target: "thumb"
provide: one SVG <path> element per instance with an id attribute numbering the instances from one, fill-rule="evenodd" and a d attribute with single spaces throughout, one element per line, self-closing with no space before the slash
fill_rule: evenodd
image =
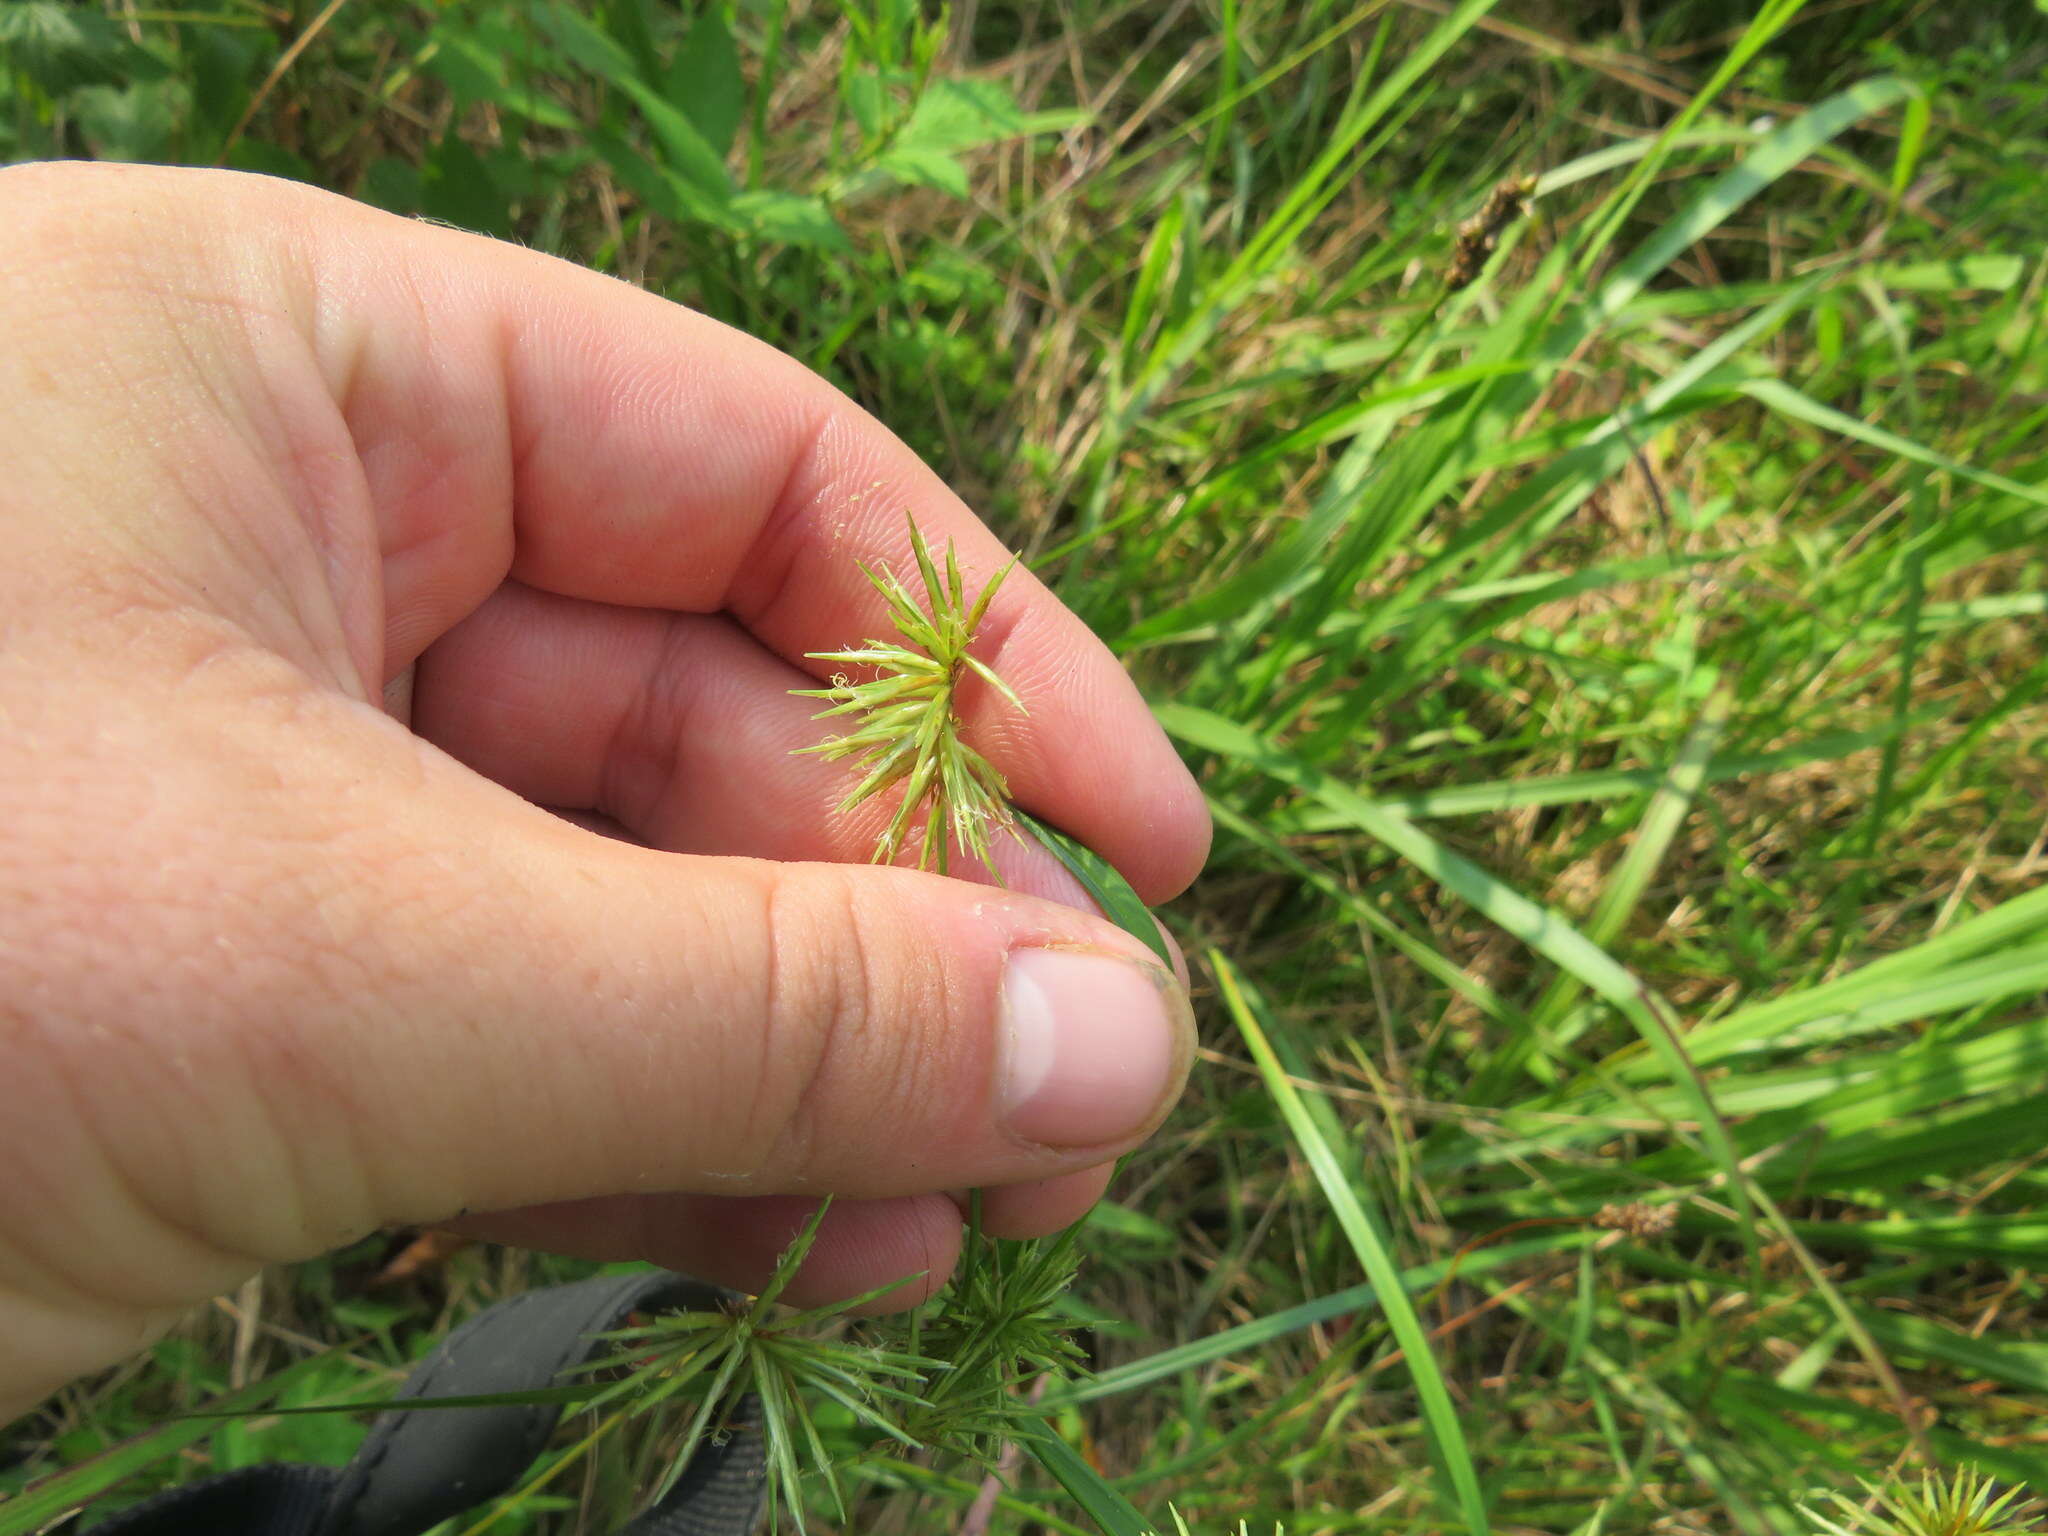
<path id="1" fill-rule="evenodd" d="M 97 955 L 91 996 L 115 1026 L 53 1029 L 59 1081 L 87 1086 L 106 1184 L 147 1207 L 134 1232 L 169 1232 L 241 1259 L 280 1260 L 322 1251 L 378 1225 L 612 1194 L 829 1192 L 872 1197 L 1041 1178 L 1097 1164 L 1137 1142 L 1164 1117 L 1190 1062 L 1192 1031 L 1186 993 L 1139 942 L 1100 920 L 1053 903 L 904 870 L 685 856 L 640 849 L 575 828 L 482 779 L 368 707 L 312 688 L 231 711 L 185 710 L 136 730 L 163 754 L 136 806 L 106 818 L 129 842 L 96 891 L 74 873 L 69 900 L 126 914 L 118 945 Z M 96 1256 L 133 1274 L 171 1274 L 139 1253 L 124 1263 L 105 1223 L 95 1223 Z"/>
<path id="2" fill-rule="evenodd" d="M 498 851 L 450 870 L 445 910 L 463 915 L 431 944 L 453 949 L 386 984 L 386 1026 L 403 1040 L 380 1091 L 405 1168 L 441 1170 L 442 1187 L 414 1189 L 415 1215 L 656 1189 L 740 1194 L 815 1191 L 870 1198 L 1036 1178 L 1099 1164 L 1136 1143 L 1162 1120 L 1187 1070 L 1192 1038 L 1185 991 L 1138 943 L 1103 922 L 1030 897 L 972 888 L 909 870 L 666 855 L 595 838 L 517 805 L 471 822 Z M 409 1113 L 401 1106 L 438 1081 L 441 1113 Z M 391 947 L 418 955 L 428 936 L 401 931 Z"/>

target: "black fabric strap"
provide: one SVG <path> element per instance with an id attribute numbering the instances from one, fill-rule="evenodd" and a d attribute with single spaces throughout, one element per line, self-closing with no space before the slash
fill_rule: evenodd
<path id="1" fill-rule="evenodd" d="M 262 1536 L 313 1536 L 328 1511 L 341 1468 L 280 1464 L 243 1469 L 163 1492 L 92 1527 L 90 1536 L 198 1536 L 202 1533 L 258 1533 Z"/>
<path id="2" fill-rule="evenodd" d="M 167 1492 L 94 1526 L 93 1536 L 415 1536 L 447 1518 L 510 1490 L 546 1444 L 561 1415 L 561 1404 L 523 1404 L 384 1413 L 347 1468 L 280 1465 L 247 1469 Z M 634 1311 L 715 1309 L 730 1295 L 682 1275 L 654 1271 L 535 1290 L 490 1308 L 450 1334 L 415 1371 L 398 1394 L 402 1398 L 471 1396 L 525 1391 L 558 1384 L 561 1373 L 602 1349 L 593 1336 L 615 1327 Z M 698 1447 L 685 1474 L 665 1498 L 631 1522 L 620 1536 L 749 1536 L 758 1523 L 765 1484 L 765 1457 L 758 1433 L 743 1426 Z"/>

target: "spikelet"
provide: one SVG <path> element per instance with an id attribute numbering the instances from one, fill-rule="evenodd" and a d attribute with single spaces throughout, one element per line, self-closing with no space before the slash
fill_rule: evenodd
<path id="1" fill-rule="evenodd" d="M 884 598 L 902 643 L 869 639 L 856 649 L 808 654 L 813 660 L 876 671 L 874 679 L 859 683 L 840 673 L 829 688 L 795 691 L 798 696 L 829 701 L 815 719 L 851 717 L 853 730 L 802 751 L 834 760 L 857 757 L 864 776 L 836 809 L 843 814 L 883 791 L 902 785 L 899 809 L 877 843 L 873 861 L 893 864 L 906 845 L 920 810 L 926 817 L 917 845 L 917 868 L 948 873 L 949 836 L 998 877 L 990 838 L 1015 829 L 1002 774 L 962 739 L 956 692 L 970 673 L 981 678 L 1022 714 L 1023 702 L 986 664 L 969 654 L 977 629 L 1014 562 L 997 572 L 970 605 L 953 547 L 946 547 L 943 578 L 915 521 L 910 520 L 910 538 L 924 593 L 923 604 L 891 569 L 862 565 L 863 572 Z"/>

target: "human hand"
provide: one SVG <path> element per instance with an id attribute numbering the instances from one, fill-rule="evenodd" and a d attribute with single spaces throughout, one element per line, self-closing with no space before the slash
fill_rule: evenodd
<path id="1" fill-rule="evenodd" d="M 450 1222 L 485 1236 L 602 1258 L 641 1257 L 743 1287 L 758 1282 L 820 1193 L 840 1193 L 792 1299 L 845 1295 L 922 1271 L 905 1304 L 941 1283 L 961 1240 L 952 1190 L 989 1185 L 988 1228 L 1024 1236 L 1074 1220 L 1102 1190 L 1107 1163 L 1158 1125 L 1192 1052 L 1185 990 L 1131 937 L 1053 898 L 1078 898 L 1049 861 L 1013 848 L 1011 891 L 861 864 L 889 806 L 834 816 L 850 769 L 790 752 L 817 740 L 804 655 L 886 632 L 886 614 L 857 563 L 905 559 L 905 509 L 981 583 L 1004 561 L 999 544 L 898 440 L 794 361 L 702 317 L 562 262 L 259 177 L 139 168 L 31 165 L 0 173 L 0 638 L 0 1420 L 144 1343 L 184 1309 L 267 1263 L 310 1257 L 386 1224 Z M 1028 717 L 970 693 L 968 730 L 1025 806 L 1102 851 L 1153 902 L 1192 879 L 1209 839 L 1202 799 L 1114 660 L 1034 579 L 1016 572 L 994 602 L 979 651 L 1026 700 Z"/>

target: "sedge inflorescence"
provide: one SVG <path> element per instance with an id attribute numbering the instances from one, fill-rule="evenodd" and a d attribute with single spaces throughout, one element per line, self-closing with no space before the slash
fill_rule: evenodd
<path id="1" fill-rule="evenodd" d="M 948 543 L 942 575 L 914 519 L 909 537 L 925 596 L 922 605 L 909 586 L 886 566 L 861 566 L 864 573 L 884 598 L 902 643 L 869 639 L 856 649 L 808 654 L 815 660 L 876 673 L 864 682 L 839 673 L 829 688 L 797 691 L 797 695 L 831 702 L 814 718 L 855 717 L 859 723 L 850 732 L 804 750 L 834 760 L 856 757 L 865 775 L 836 809 L 843 814 L 884 790 L 902 785 L 902 802 L 878 841 L 873 861 L 893 864 L 910 840 L 920 812 L 925 818 L 917 840 L 917 867 L 947 874 L 952 841 L 995 874 L 991 836 L 1015 829 L 1002 773 L 963 740 L 957 692 L 970 674 L 980 678 L 1022 714 L 1025 705 L 990 667 L 969 653 L 977 630 L 1014 562 L 998 571 L 970 604 L 954 549 Z"/>

